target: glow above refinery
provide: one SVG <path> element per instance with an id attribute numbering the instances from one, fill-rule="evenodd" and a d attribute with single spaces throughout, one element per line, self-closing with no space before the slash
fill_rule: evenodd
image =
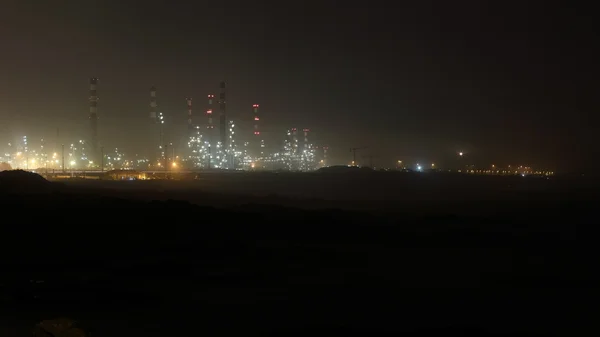
<path id="1" fill-rule="evenodd" d="M 194 114 L 192 97 L 182 98 L 182 106 L 186 105 L 187 129 L 184 142 L 174 143 L 171 139 L 181 139 L 181 135 L 168 137 L 165 133 L 166 115 L 159 109 L 157 89 L 154 85 L 150 88 L 149 111 L 150 123 L 146 126 L 149 130 L 148 147 L 146 153 L 125 153 L 118 148 L 110 149 L 101 146 L 102 140 L 98 139 L 99 116 L 98 78 L 90 78 L 89 112 L 90 128 L 87 132 L 88 138 L 65 144 L 54 142 L 48 144 L 41 138 L 38 147 L 33 148 L 25 135 L 15 142 L 9 143 L 1 162 L 7 162 L 13 168 L 33 170 L 96 170 L 127 169 L 144 170 L 177 169 L 186 170 L 203 169 L 312 171 L 329 165 L 328 152 L 330 147 L 315 145 L 311 140 L 309 128 L 302 128 L 302 138 L 298 134 L 298 128 L 293 127 L 281 133 L 283 139 L 273 144 L 267 144 L 263 137 L 259 104 L 254 103 L 244 116 L 235 121 L 227 116 L 226 83 L 221 81 L 218 103 L 219 120 L 213 120 L 215 94 L 207 94 L 206 106 L 199 108 L 206 114 Z M 457 170 L 469 173 L 522 174 L 536 174 L 540 172 L 527 167 L 520 166 L 515 170 L 510 167 L 501 170 L 492 165 L 492 170 L 477 170 L 472 167 L 466 167 Z M 396 169 L 407 169 L 400 159 Z M 458 151 L 458 158 L 467 158 L 464 151 Z M 418 164 L 413 168 L 417 171 L 424 171 L 424 167 Z M 436 165 L 432 163 L 431 170 L 437 170 Z M 353 167 L 359 163 L 352 162 Z"/>

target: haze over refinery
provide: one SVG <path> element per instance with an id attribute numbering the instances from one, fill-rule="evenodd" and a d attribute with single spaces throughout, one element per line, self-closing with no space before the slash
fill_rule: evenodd
<path id="1" fill-rule="evenodd" d="M 552 6 L 523 6 L 518 12 L 488 4 L 402 4 L 395 10 L 380 11 L 375 7 L 341 7 L 328 2 L 276 5 L 269 3 L 228 2 L 226 7 L 209 2 L 183 6 L 166 2 L 100 1 L 66 2 L 64 6 L 41 5 L 45 10 L 34 9 L 25 1 L 9 1 L 0 15 L 3 53 L 0 65 L 0 151 L 12 155 L 24 136 L 35 149 L 43 145 L 53 155 L 59 142 L 68 148 L 82 140 L 91 148 L 89 79 L 98 77 L 97 146 L 108 152 L 123 152 L 132 158 L 153 157 L 148 152 L 160 138 L 150 136 L 150 88 L 156 86 L 158 110 L 164 117 L 164 143 L 183 158 L 189 149 L 189 98 L 194 126 L 207 127 L 207 94 L 216 95 L 213 106 L 216 137 L 223 137 L 235 123 L 240 148 L 263 144 L 266 154 L 284 153 L 289 131 L 297 129 L 300 144 L 303 140 L 303 129 L 310 129 L 310 144 L 315 150 L 316 167 L 322 158 L 322 148 L 328 147 L 329 165 L 352 165 L 352 148 L 362 148 L 354 165 L 394 168 L 400 159 L 412 168 L 423 166 L 456 167 L 457 152 L 468 154 L 468 163 L 487 170 L 491 165 L 532 167 L 550 171 L 588 171 L 598 163 L 592 137 L 592 95 L 587 86 L 591 80 L 593 53 L 577 41 L 591 40 L 585 19 L 569 25 L 570 11 L 557 12 Z M 220 82 L 227 82 L 226 121 L 222 123 L 219 104 Z M 254 104 L 260 104 L 260 140 L 256 137 Z M 524 30 L 533 16 L 546 33 Z M 500 30 L 496 24 L 510 14 L 511 29 Z M 561 81 L 545 81 L 559 75 Z M 452 29 L 439 29 L 452 23 Z"/>

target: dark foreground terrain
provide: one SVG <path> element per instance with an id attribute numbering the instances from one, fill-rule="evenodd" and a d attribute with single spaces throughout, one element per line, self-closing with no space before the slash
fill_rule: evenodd
<path id="1" fill-rule="evenodd" d="M 248 196 L 242 190 L 227 203 L 227 196 L 214 191 L 168 190 L 168 185 L 129 187 L 50 183 L 24 173 L 1 172 L 0 183 L 2 212 L 0 256 L 0 336 L 28 336 L 35 322 L 48 318 L 71 317 L 92 336 L 334 336 L 598 336 L 600 329 L 596 323 L 600 297 L 596 230 L 598 193 L 592 182 L 549 182 L 514 180 L 470 180 L 438 177 L 416 180 L 374 176 L 357 176 L 343 180 L 327 177 L 328 188 L 346 188 L 342 181 L 358 181 L 357 188 L 367 191 L 375 186 L 389 194 L 383 198 L 355 198 L 380 206 L 377 212 L 326 209 L 344 198 L 331 195 L 321 202 L 318 195 L 275 197 L 276 189 L 265 192 L 266 197 Z M 219 198 L 219 208 L 201 206 L 203 199 Z M 157 200 L 186 195 L 194 201 L 151 200 L 154 192 Z M 312 210 L 288 207 L 292 204 L 311 205 Z M 418 200 L 405 197 L 418 190 Z"/>

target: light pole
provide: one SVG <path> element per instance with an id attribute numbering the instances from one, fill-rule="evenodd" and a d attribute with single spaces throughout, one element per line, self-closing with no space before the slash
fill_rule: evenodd
<path id="1" fill-rule="evenodd" d="M 172 160 L 174 163 L 175 159 L 175 149 L 172 142 L 170 144 L 172 152 Z"/>

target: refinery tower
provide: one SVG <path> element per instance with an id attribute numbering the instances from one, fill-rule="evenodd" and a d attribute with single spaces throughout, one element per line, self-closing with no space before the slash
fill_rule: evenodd
<path id="1" fill-rule="evenodd" d="M 162 160 L 165 156 L 164 124 L 165 122 L 163 113 L 158 111 L 158 107 L 156 98 L 157 94 L 156 95 L 157 90 L 154 86 L 150 88 L 150 116 L 151 124 L 154 126 L 151 134 L 153 139 L 151 142 L 152 145 L 151 158 Z M 159 134 L 157 138 L 156 132 Z"/>
<path id="2" fill-rule="evenodd" d="M 98 122 L 97 109 L 98 101 L 97 90 L 98 78 L 90 78 L 90 86 L 89 101 L 90 105 L 89 109 L 90 131 L 91 131 L 90 138 L 90 160 L 97 162 L 98 158 Z"/>
<path id="3" fill-rule="evenodd" d="M 220 82 L 220 90 L 219 105 L 220 113 L 219 117 L 220 117 L 219 123 L 220 139 L 221 145 L 223 148 L 227 148 L 227 125 L 226 102 L 226 82 Z"/>

